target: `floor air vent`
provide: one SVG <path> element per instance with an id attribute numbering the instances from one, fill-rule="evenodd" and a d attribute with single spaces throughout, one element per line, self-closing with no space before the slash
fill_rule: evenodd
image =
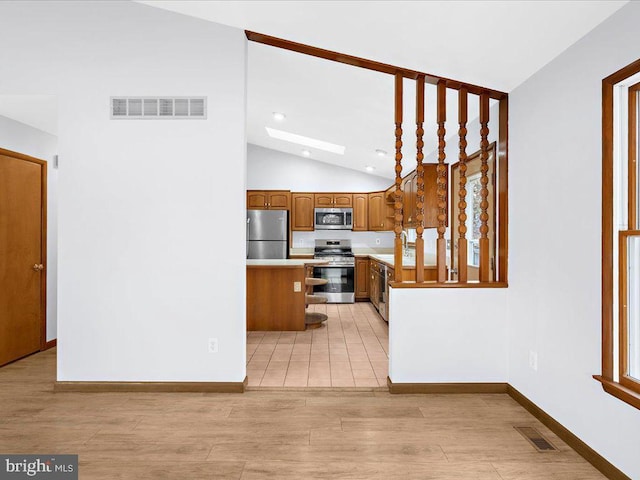
<path id="1" fill-rule="evenodd" d="M 111 97 L 111 103 L 110 107 L 111 119 L 206 119 L 206 103 L 206 97 Z"/>
<path id="2" fill-rule="evenodd" d="M 536 429 L 532 427 L 522 426 L 514 426 L 515 429 L 527 440 L 531 443 L 538 452 L 546 452 L 557 451 L 558 449 L 550 442 Z"/>

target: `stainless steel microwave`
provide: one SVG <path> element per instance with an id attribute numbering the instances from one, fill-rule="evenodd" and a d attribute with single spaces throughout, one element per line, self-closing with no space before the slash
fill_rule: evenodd
<path id="1" fill-rule="evenodd" d="M 316 230 L 352 230 L 353 226 L 353 208 L 316 208 L 314 212 L 314 225 Z"/>

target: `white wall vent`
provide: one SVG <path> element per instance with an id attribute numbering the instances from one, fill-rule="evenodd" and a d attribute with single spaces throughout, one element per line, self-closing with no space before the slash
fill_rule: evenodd
<path id="1" fill-rule="evenodd" d="M 112 119 L 206 119 L 207 115 L 207 97 L 168 97 L 111 97 L 111 103 L 110 110 Z"/>

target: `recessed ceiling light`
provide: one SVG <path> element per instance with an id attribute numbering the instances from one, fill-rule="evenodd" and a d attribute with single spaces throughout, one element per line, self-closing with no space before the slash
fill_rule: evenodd
<path id="1" fill-rule="evenodd" d="M 274 119 L 277 121 L 281 121 L 285 120 L 286 116 L 285 114 L 278 112 L 273 112 L 272 114 Z"/>
<path id="2" fill-rule="evenodd" d="M 344 155 L 346 147 L 339 145 L 295 134 L 288 132 L 267 127 L 265 127 L 270 137 L 282 140 L 317 149 L 322 150 L 341 155 Z"/>
<path id="3" fill-rule="evenodd" d="M 365 166 L 365 170 L 368 172 L 373 172 L 375 169 L 375 167 L 371 166 Z"/>
<path id="4" fill-rule="evenodd" d="M 380 149 L 376 149 L 375 152 L 377 155 L 382 157 L 386 155 L 388 153 L 384 150 Z"/>
<path id="5" fill-rule="evenodd" d="M 309 150 L 305 149 L 303 150 L 302 151 L 302 155 L 306 157 L 310 157 L 311 153 Z"/>

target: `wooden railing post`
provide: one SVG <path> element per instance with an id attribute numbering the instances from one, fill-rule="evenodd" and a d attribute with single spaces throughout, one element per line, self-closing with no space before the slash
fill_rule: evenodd
<path id="1" fill-rule="evenodd" d="M 488 172 L 489 168 L 488 161 L 488 151 L 489 145 L 488 138 L 489 130 L 488 126 L 489 118 L 489 96 L 487 92 L 483 92 L 480 96 L 480 116 L 479 118 L 481 127 L 480 132 L 481 140 L 480 144 L 481 156 L 481 187 L 480 194 L 481 198 L 480 207 L 481 211 L 480 216 L 480 232 L 479 247 L 480 251 L 479 268 L 479 278 L 480 282 L 489 282 L 491 277 L 488 231 L 488 181 L 489 183 Z"/>
<path id="2" fill-rule="evenodd" d="M 447 212 L 446 185 L 445 145 L 446 145 L 445 137 L 446 107 L 446 82 L 441 80 L 437 84 L 437 91 L 438 155 L 437 178 L 437 198 L 438 216 L 437 214 L 438 225 L 437 229 L 438 235 L 436 247 L 437 258 L 437 282 L 442 283 L 446 282 L 447 278 L 446 267 L 446 241 L 444 236 L 446 231 L 446 216 Z"/>
<path id="3" fill-rule="evenodd" d="M 403 230 L 403 203 L 404 197 L 401 185 L 402 181 L 402 132 L 403 110 L 403 77 L 399 72 L 395 77 L 395 159 L 396 163 L 395 168 L 395 224 L 394 231 L 395 235 L 394 248 L 394 267 L 395 281 L 401 282 L 403 277 L 403 266 L 402 262 L 403 258 L 402 243 L 401 234 Z"/>
<path id="4" fill-rule="evenodd" d="M 458 274 L 458 281 L 462 283 L 466 283 L 468 279 L 467 243 L 466 234 L 467 230 L 466 223 L 467 218 L 466 211 L 467 206 L 466 199 L 467 192 L 466 189 L 466 172 L 467 168 L 466 161 L 467 160 L 466 149 L 467 144 L 466 137 L 467 131 L 466 127 L 468 114 L 468 92 L 464 87 L 459 90 L 458 112 L 459 124 L 459 173 L 458 230 L 459 237 L 457 241 L 458 254 L 457 258 Z"/>
<path id="5" fill-rule="evenodd" d="M 424 144 L 423 139 L 424 131 L 423 127 L 424 119 L 424 103 L 425 77 L 421 75 L 417 77 L 416 82 L 416 144 L 417 150 L 416 161 L 417 165 L 416 169 L 417 177 L 416 219 L 417 225 L 416 230 L 415 253 L 416 283 L 420 283 L 424 282 L 424 241 L 423 237 L 424 227 L 424 172 L 423 161 L 424 157 L 423 150 Z"/>

